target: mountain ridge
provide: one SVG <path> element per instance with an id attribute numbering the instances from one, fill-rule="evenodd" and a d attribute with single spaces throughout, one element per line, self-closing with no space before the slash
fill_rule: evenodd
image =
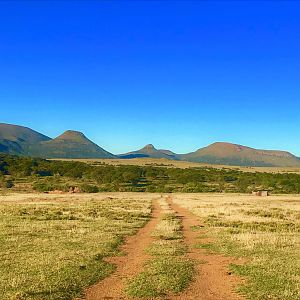
<path id="1" fill-rule="evenodd" d="M 35 149 L 35 153 L 39 156 L 49 158 L 114 158 L 115 156 L 94 143 L 85 136 L 82 132 L 71 130 L 67 130 L 62 134 L 55 138 L 48 141 L 41 142 Z"/>
<path id="2" fill-rule="evenodd" d="M 169 150 L 157 149 L 152 145 L 154 144 L 147 144 L 142 148 L 138 150 L 129 152 L 124 154 L 119 154 L 118 157 L 127 159 L 134 158 L 144 157 L 155 158 L 166 158 L 172 160 L 178 160 L 177 156 L 178 155 L 173 152 Z"/>
<path id="3" fill-rule="evenodd" d="M 233 165 L 250 166 L 296 166 L 300 166 L 300 159 L 294 155 L 287 151 L 275 150 L 271 150 L 257 149 L 242 145 L 225 142 L 216 142 L 214 143 L 190 153 L 179 155 L 180 159 L 195 162 L 203 162 L 215 164 Z"/>
<path id="4" fill-rule="evenodd" d="M 19 154 L 24 155 L 28 154 L 27 151 L 27 144 L 32 144 L 50 140 L 49 137 L 42 134 L 27 127 L 12 124 L 0 123 L 0 152 L 5 152 L 11 154 Z"/>
<path id="5" fill-rule="evenodd" d="M 115 158 L 115 156 L 97 145 L 90 140 L 81 132 L 72 130 L 68 130 L 54 139 L 52 139 L 29 128 L 17 125 L 0 123 L 0 152 L 11 154 L 33 156 L 45 158 Z"/>
<path id="6" fill-rule="evenodd" d="M 53 139 L 27 127 L 10 124 L 0 123 L 0 152 L 11 154 L 49 158 L 120 158 L 124 159 L 139 158 L 165 158 L 171 160 L 181 160 L 204 163 L 225 165 L 248 166 L 300 167 L 300 159 L 288 151 L 257 149 L 237 144 L 225 142 L 216 142 L 192 152 L 184 154 L 177 154 L 169 150 L 155 148 L 152 144 L 148 144 L 140 149 L 123 154 L 115 155 L 102 148 L 90 140 L 81 132 L 73 130 L 68 130 Z"/>

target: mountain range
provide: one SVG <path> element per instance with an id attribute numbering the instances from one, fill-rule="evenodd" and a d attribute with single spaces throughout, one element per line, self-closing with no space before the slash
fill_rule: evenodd
<path id="1" fill-rule="evenodd" d="M 53 139 L 39 133 L 29 128 L 21 126 L 0 123 L 0 152 L 11 154 L 22 155 L 46 158 L 114 158 L 115 156 L 97 145 L 88 139 L 84 134 L 77 131 L 68 130 L 61 135 Z"/>
<path id="2" fill-rule="evenodd" d="M 76 131 L 68 130 L 61 135 L 53 139 L 29 128 L 22 126 L 0 123 L 0 152 L 5 153 L 26 156 L 49 158 L 121 158 L 125 159 L 138 158 L 163 158 L 173 160 L 183 160 L 187 161 L 214 164 L 245 166 L 266 166 L 289 167 L 300 167 L 300 159 L 291 153 L 285 151 L 267 150 L 256 149 L 240 145 L 224 142 L 217 142 L 193 152 L 185 154 L 177 154 L 169 150 L 157 149 L 150 143 L 141 149 L 123 154 L 115 155 L 105 150 L 87 138 L 83 133 Z"/>
<path id="3" fill-rule="evenodd" d="M 151 144 L 146 145 L 146 146 L 139 150 L 130 152 L 123 154 L 118 155 L 119 158 L 124 158 L 128 159 L 133 158 L 141 158 L 145 157 L 154 158 L 164 158 L 174 160 L 179 160 L 179 156 L 171 151 L 169 150 L 157 149 Z"/>

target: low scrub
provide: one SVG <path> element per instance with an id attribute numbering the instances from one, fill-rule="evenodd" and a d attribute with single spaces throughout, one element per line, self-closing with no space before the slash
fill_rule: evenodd
<path id="1" fill-rule="evenodd" d="M 99 191 L 99 190 L 98 186 L 89 184 L 83 184 L 80 186 L 80 190 L 83 192 L 90 193 L 98 193 Z"/>
<path id="2" fill-rule="evenodd" d="M 48 161 L 43 159 L 39 159 L 13 156 L 4 154 L 0 154 L 0 177 L 7 177 L 15 181 L 22 180 L 32 184 L 36 190 L 45 191 L 51 191 L 54 187 L 44 184 L 44 186 L 37 186 L 34 181 L 42 180 L 56 184 L 60 181 L 69 182 L 73 182 L 77 186 L 87 183 L 99 187 L 100 191 L 109 191 L 114 192 L 119 191 L 173 193 L 178 192 L 188 193 L 211 192 L 225 192 L 250 193 L 255 190 L 267 190 L 272 193 L 300 193 L 300 174 L 288 173 L 268 173 L 258 172 L 254 173 L 225 168 L 199 167 L 182 169 L 178 168 L 169 168 L 165 167 L 120 165 L 119 166 L 107 165 L 91 165 L 83 162 L 67 161 Z M 16 184 L 14 189 L 19 189 Z"/>

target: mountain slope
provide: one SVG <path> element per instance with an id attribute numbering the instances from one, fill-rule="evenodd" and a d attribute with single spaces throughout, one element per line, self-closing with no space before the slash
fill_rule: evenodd
<path id="1" fill-rule="evenodd" d="M 164 158 L 172 160 L 178 160 L 177 154 L 174 153 L 168 150 L 157 149 L 151 144 L 146 145 L 146 146 L 139 150 L 130 152 L 123 154 L 118 155 L 119 158 L 127 158 L 125 159 L 134 158 L 144 157 L 155 158 Z"/>
<path id="2" fill-rule="evenodd" d="M 0 152 L 12 154 L 21 154 L 25 155 L 28 154 L 26 149 L 28 144 L 32 144 L 39 143 L 45 141 L 51 140 L 50 138 L 35 131 L 29 128 L 21 126 L 2 123 L 0 123 Z"/>
<path id="3" fill-rule="evenodd" d="M 197 151 L 185 154 L 176 154 L 168 150 L 156 149 L 151 143 L 139 150 L 134 151 L 116 156 L 108 152 L 91 141 L 82 133 L 69 130 L 56 138 L 52 139 L 29 128 L 10 124 L 0 123 L 0 152 L 11 154 L 49 158 L 127 158 L 125 159 L 142 157 L 149 158 L 163 158 L 171 160 L 182 160 L 212 164 L 232 165 L 241 166 L 266 166 L 289 167 L 300 167 L 300 159 L 290 153 L 285 151 L 265 150 L 256 149 L 235 144 L 220 142 L 215 143 L 203 148 L 198 149 Z"/>
<path id="4" fill-rule="evenodd" d="M 29 147 L 28 151 L 34 156 L 38 156 L 48 158 L 114 158 L 115 156 L 97 145 L 91 141 L 81 132 L 68 130 L 64 133 L 56 138 L 49 141 L 45 141 L 33 146 Z"/>
<path id="5" fill-rule="evenodd" d="M 75 131 L 68 131 L 56 138 L 52 139 L 31 129 L 26 127 L 8 124 L 0 123 L 0 152 L 11 154 L 33 156 L 47 158 L 114 158 L 114 155 L 106 151 L 85 137 L 82 133 Z"/>
<path id="6" fill-rule="evenodd" d="M 290 153 L 285 151 L 265 150 L 256 149 L 235 144 L 221 142 L 217 142 L 191 153 L 180 155 L 180 159 L 195 162 L 199 162 L 215 164 L 233 165 L 248 166 L 276 166 L 281 167 L 296 166 L 300 166 L 300 160 L 295 156 Z"/>

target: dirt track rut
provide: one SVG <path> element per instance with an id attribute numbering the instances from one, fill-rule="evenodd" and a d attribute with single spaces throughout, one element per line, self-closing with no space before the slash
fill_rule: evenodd
<path id="1" fill-rule="evenodd" d="M 232 275 L 228 272 L 228 265 L 234 261 L 230 258 L 215 254 L 209 254 L 203 249 L 194 248 L 196 244 L 200 244 L 199 236 L 199 232 L 191 230 L 191 226 L 197 226 L 202 225 L 196 216 L 186 209 L 174 203 L 171 196 L 167 198 L 170 206 L 182 220 L 183 224 L 183 233 L 185 242 L 189 248 L 188 256 L 196 262 L 197 266 L 197 275 L 194 280 L 186 290 L 179 295 L 167 298 L 173 300 L 177 299 L 186 300 L 192 299 L 197 300 L 240 300 L 244 298 L 234 292 L 234 288 L 242 281 L 239 277 Z"/>
<path id="2" fill-rule="evenodd" d="M 152 218 L 144 227 L 140 229 L 136 235 L 127 237 L 125 244 L 120 248 L 128 255 L 119 257 L 114 257 L 107 259 L 107 261 L 116 265 L 117 269 L 112 275 L 87 289 L 85 295 L 85 300 L 112 299 L 128 299 L 124 293 L 124 285 L 125 281 L 143 270 L 143 265 L 150 257 L 144 250 L 150 245 L 153 240 L 151 234 L 157 224 L 161 209 L 156 200 L 153 202 Z"/>
<path id="3" fill-rule="evenodd" d="M 179 300 L 242 300 L 244 298 L 234 292 L 234 289 L 242 280 L 228 272 L 228 266 L 233 260 L 227 257 L 221 255 L 209 254 L 203 249 L 198 249 L 193 246 L 200 243 L 199 236 L 199 232 L 191 230 L 192 226 L 202 225 L 196 216 L 186 209 L 174 203 L 171 196 L 167 196 L 167 200 L 170 206 L 182 220 L 183 224 L 184 241 L 189 248 L 188 257 L 196 261 L 197 267 L 197 275 L 194 280 L 186 290 L 179 295 L 162 297 L 158 299 Z M 146 254 L 145 249 L 155 240 L 150 236 L 159 220 L 161 209 L 156 200 L 153 204 L 152 218 L 136 235 L 128 237 L 125 244 L 120 248 L 128 255 L 120 257 L 113 257 L 106 260 L 118 266 L 116 271 L 110 276 L 87 289 L 84 300 L 117 299 L 128 299 L 124 293 L 124 288 L 127 280 L 133 277 L 143 270 L 144 263 L 152 257 Z"/>

